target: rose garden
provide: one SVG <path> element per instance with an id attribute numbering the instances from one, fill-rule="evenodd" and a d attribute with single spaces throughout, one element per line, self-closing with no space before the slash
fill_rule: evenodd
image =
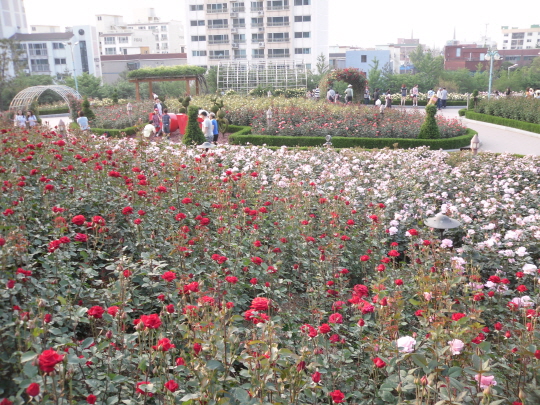
<path id="1" fill-rule="evenodd" d="M 89 135 L 74 129 L 64 136 L 55 128 L 20 129 L 1 121 L 0 272 L 0 403 L 87 404 L 348 404 L 511 405 L 540 403 L 540 334 L 538 300 L 540 247 L 540 157 L 448 152 L 424 146 L 399 150 L 400 143 L 417 137 L 424 120 L 423 112 L 380 111 L 373 107 L 332 105 L 281 98 L 257 98 L 226 96 L 222 109 L 234 132 L 246 126 L 266 144 L 272 136 L 358 138 L 381 142 L 372 148 L 309 148 L 221 145 L 207 152 L 181 143 Z M 94 105 L 97 128 L 122 129 L 133 124 L 124 107 Z M 439 142 L 470 135 L 459 120 L 437 119 Z M 438 212 L 459 221 L 460 226 L 441 233 L 425 223 Z M 152 103 L 135 104 L 135 121 L 148 115 Z M 211 97 L 194 97 L 190 105 L 211 110 Z M 167 105 L 176 112 L 182 105 L 173 99 Z M 481 111 L 505 109 L 497 105 Z"/>

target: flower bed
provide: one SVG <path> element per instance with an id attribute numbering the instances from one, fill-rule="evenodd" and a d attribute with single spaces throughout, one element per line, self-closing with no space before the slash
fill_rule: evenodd
<path id="1" fill-rule="evenodd" d="M 535 403 L 540 366 L 538 311 L 538 270 L 540 230 L 538 156 L 515 159 L 508 155 L 451 155 L 426 149 L 370 151 L 317 149 L 308 152 L 225 146 L 201 155 L 199 150 L 163 142 L 147 144 L 128 139 L 60 138 L 51 132 L 15 130 L 9 121 L 0 126 L 3 142 L 0 146 L 2 176 L 0 250 L 2 265 L 0 299 L 0 400 L 49 404 L 87 403 L 130 404 L 210 404 L 423 403 L 498 404 Z M 446 232 L 442 239 L 423 222 L 440 210 L 463 224 Z"/>
<path id="2" fill-rule="evenodd" d="M 113 129 L 121 129 L 130 127 L 142 120 L 144 124 L 147 123 L 149 115 L 154 110 L 152 101 L 146 101 L 142 102 L 131 102 L 133 110 L 129 115 L 125 104 L 110 105 L 107 101 L 91 107 L 95 115 L 95 119 L 90 120 L 90 128 L 103 128 L 105 131 Z"/>
<path id="3" fill-rule="evenodd" d="M 475 109 L 475 112 L 503 118 L 525 122 L 533 124 L 540 124 L 540 100 L 523 97 L 497 98 L 481 101 Z"/>

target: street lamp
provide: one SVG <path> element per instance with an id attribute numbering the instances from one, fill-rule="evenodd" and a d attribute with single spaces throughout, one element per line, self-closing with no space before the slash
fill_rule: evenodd
<path id="1" fill-rule="evenodd" d="M 272 123 L 272 120 L 273 114 L 271 106 L 267 111 L 266 113 L 267 123 L 267 127 L 271 127 Z"/>
<path id="2" fill-rule="evenodd" d="M 470 147 L 473 153 L 473 155 L 477 155 L 480 145 L 480 141 L 478 135 L 479 134 L 475 134 L 471 140 L 471 142 Z"/>
<path id="3" fill-rule="evenodd" d="M 508 68 L 508 76 L 507 76 L 509 79 L 509 75 L 510 69 L 513 69 L 519 66 L 518 64 L 515 64 L 509 67 Z"/>
<path id="4" fill-rule="evenodd" d="M 438 213 L 433 217 L 425 220 L 425 224 L 430 227 L 439 230 L 441 234 L 441 240 L 442 240 L 444 232 L 447 229 L 455 228 L 461 226 L 460 222 L 449 217 L 441 213 Z"/>
<path id="5" fill-rule="evenodd" d="M 128 103 L 127 106 L 127 112 L 130 119 L 130 126 L 131 124 L 131 114 L 133 110 L 133 107 L 131 103 Z"/>
<path id="6" fill-rule="evenodd" d="M 485 60 L 491 61 L 490 62 L 489 85 L 488 90 L 488 100 L 490 99 L 491 95 L 492 81 L 493 61 L 496 60 L 500 60 L 501 58 L 500 54 L 498 54 L 497 50 L 488 50 L 485 56 Z"/>
<path id="7" fill-rule="evenodd" d="M 75 63 L 74 59 L 73 46 L 80 44 L 78 43 L 80 42 L 76 42 L 72 44 L 71 42 L 63 42 L 62 44 L 65 46 L 69 46 L 70 48 L 72 58 L 73 72 L 75 83 L 75 85 L 77 93 L 78 93 L 78 86 L 77 77 L 75 69 Z"/>

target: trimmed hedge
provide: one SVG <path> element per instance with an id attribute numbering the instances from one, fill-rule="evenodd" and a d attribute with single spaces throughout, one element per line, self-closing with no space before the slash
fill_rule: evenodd
<path id="1" fill-rule="evenodd" d="M 47 109 L 42 109 L 38 110 L 38 114 L 40 115 L 44 115 L 63 114 L 69 114 L 70 111 L 68 107 L 57 107 L 59 108 Z"/>
<path id="2" fill-rule="evenodd" d="M 186 65 L 179 65 L 177 66 L 172 66 L 148 67 L 142 68 L 132 71 L 130 71 L 127 75 L 129 79 L 142 78 L 153 78 L 174 77 L 189 76 L 202 75 L 206 73 L 206 69 L 198 66 Z"/>
<path id="3" fill-rule="evenodd" d="M 465 100 L 447 100 L 446 106 L 465 106 L 467 105 L 467 101 Z M 399 99 L 394 98 L 392 102 L 393 107 L 394 106 L 400 106 L 401 103 Z M 418 102 L 418 106 L 426 106 L 428 102 L 427 100 L 419 100 Z M 407 99 L 405 103 L 406 106 L 412 106 L 412 100 L 408 99 Z M 373 104 L 373 100 L 371 100 L 369 104 Z M 381 101 L 384 105 L 384 101 L 382 98 Z"/>
<path id="4" fill-rule="evenodd" d="M 461 117 L 465 116 L 465 115 L 468 110 L 465 108 L 463 109 L 458 110 L 458 115 Z"/>
<path id="5" fill-rule="evenodd" d="M 145 124 L 141 125 L 138 125 L 122 129 L 111 129 L 95 128 L 91 128 L 91 132 L 97 135 L 103 135 L 104 133 L 108 133 L 108 136 L 111 137 L 119 138 L 123 137 L 123 133 L 127 136 L 137 134 L 143 128 Z M 75 122 L 70 123 L 70 129 L 79 129 L 79 125 Z"/>
<path id="6" fill-rule="evenodd" d="M 396 143 L 400 149 L 407 149 L 422 146 L 428 146 L 434 149 L 457 149 L 463 147 L 469 146 L 472 138 L 477 132 L 471 129 L 467 129 L 467 134 L 458 137 L 442 139 L 420 139 L 364 138 L 334 137 L 331 141 L 334 148 L 350 148 L 359 147 L 369 149 L 390 147 L 391 149 Z M 293 147 L 314 147 L 323 146 L 326 141 L 324 137 L 300 137 L 278 136 L 250 135 L 250 127 L 242 127 L 247 129 L 245 129 L 229 135 L 229 144 L 244 145 L 249 143 L 253 145 L 264 145 L 276 147 L 284 146 Z"/>
<path id="7" fill-rule="evenodd" d="M 531 123 L 505 118 L 484 114 L 478 113 L 471 111 L 467 110 L 465 113 L 465 117 L 468 119 L 480 121 L 513 128 L 524 130 L 530 132 L 536 133 L 540 133 L 540 124 Z"/>

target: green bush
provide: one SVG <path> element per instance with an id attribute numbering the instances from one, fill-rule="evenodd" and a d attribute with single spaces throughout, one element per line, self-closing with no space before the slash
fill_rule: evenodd
<path id="1" fill-rule="evenodd" d="M 436 106 L 432 104 L 425 106 L 426 113 L 424 122 L 421 127 L 418 136 L 419 139 L 436 139 L 440 138 L 440 131 L 436 121 L 435 117 L 437 110 Z"/>
<path id="2" fill-rule="evenodd" d="M 485 100 L 478 103 L 475 108 L 475 112 L 514 120 L 537 124 L 540 124 L 540 100 L 533 99 L 522 97 L 504 97 L 504 98 Z"/>
<path id="3" fill-rule="evenodd" d="M 131 79 L 136 78 L 168 77 L 188 76 L 203 75 L 206 71 L 206 69 L 201 67 L 189 65 L 181 65 L 179 66 L 170 66 L 150 67 L 142 68 L 129 72 L 127 76 Z"/>
<path id="4" fill-rule="evenodd" d="M 465 109 L 462 109 L 458 110 L 458 115 L 461 117 L 465 116 L 465 113 L 469 110 Z"/>
<path id="5" fill-rule="evenodd" d="M 41 109 L 38 110 L 39 114 L 40 115 L 45 115 L 62 114 L 66 114 L 70 111 L 68 107 L 57 107 L 59 108 Z"/>
<path id="6" fill-rule="evenodd" d="M 486 114 L 483 114 L 468 110 L 467 109 L 464 116 L 468 119 L 490 123 L 498 125 L 505 126 L 522 130 L 536 133 L 540 133 L 540 124 L 525 122 L 512 119 L 504 118 L 499 117 Z"/>
<path id="7" fill-rule="evenodd" d="M 198 145 L 203 144 L 206 140 L 197 120 L 199 108 L 195 106 L 189 106 L 188 111 L 188 123 L 186 128 L 186 132 L 182 140 L 185 145 Z"/>
<path id="8" fill-rule="evenodd" d="M 100 135 L 107 133 L 109 137 L 120 138 L 126 135 L 128 136 L 137 134 L 143 128 L 145 124 L 137 125 L 131 127 L 120 129 L 115 129 L 95 128 L 91 128 L 91 131 L 93 134 Z M 75 122 L 70 123 L 70 129 L 79 129 L 79 125 Z"/>
<path id="9" fill-rule="evenodd" d="M 387 138 L 364 138 L 334 137 L 331 141 L 334 148 L 353 148 L 358 147 L 370 149 L 390 147 L 391 149 L 396 143 L 399 148 L 406 149 L 414 148 L 422 146 L 428 146 L 434 149 L 442 149 L 446 150 L 469 146 L 470 142 L 476 131 L 468 129 L 466 134 L 458 137 L 442 139 L 405 139 L 401 138 L 397 139 Z M 301 137 L 279 136 L 251 135 L 249 127 L 242 127 L 230 126 L 231 130 L 238 128 L 245 128 L 229 135 L 229 144 L 244 145 L 248 144 L 257 145 L 265 145 L 275 147 L 285 146 L 292 147 L 314 147 L 323 146 L 326 141 L 324 137 Z"/>
<path id="10" fill-rule="evenodd" d="M 95 119 L 95 115 L 91 109 L 90 104 L 87 97 L 85 97 L 83 102 L 82 105 L 82 110 L 84 114 L 88 119 L 88 120 L 92 120 Z"/>

